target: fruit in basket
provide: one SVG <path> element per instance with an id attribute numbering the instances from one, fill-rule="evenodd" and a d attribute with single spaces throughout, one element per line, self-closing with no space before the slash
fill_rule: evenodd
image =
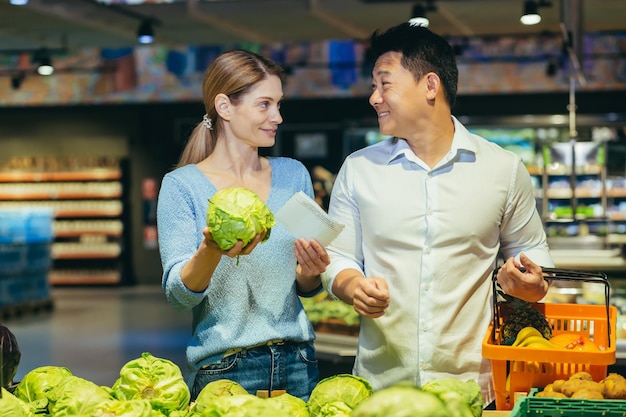
<path id="1" fill-rule="evenodd" d="M 552 336 L 552 329 L 546 317 L 539 311 L 533 308 L 531 303 L 519 299 L 506 294 L 499 293 L 506 301 L 501 304 L 501 310 L 504 318 L 502 326 L 502 339 L 504 344 L 509 344 L 514 341 L 521 329 L 528 327 L 532 327 L 538 330 L 545 339 L 550 339 Z"/>
<path id="2" fill-rule="evenodd" d="M 593 352 L 602 350 L 594 341 L 587 336 L 576 333 L 561 333 L 550 338 L 550 342 L 554 345 L 560 348 L 571 350 Z"/>
<path id="3" fill-rule="evenodd" d="M 512 345 L 514 347 L 526 347 L 533 348 L 552 349 L 556 347 L 548 340 L 543 336 L 541 332 L 532 326 L 528 326 L 521 329 L 518 333 Z"/>

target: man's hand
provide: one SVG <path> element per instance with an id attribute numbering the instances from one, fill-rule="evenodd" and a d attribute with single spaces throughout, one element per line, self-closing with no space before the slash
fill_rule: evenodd
<path id="1" fill-rule="evenodd" d="M 377 318 L 382 316 L 389 305 L 390 300 L 388 287 L 386 281 L 381 278 L 368 278 L 360 277 L 356 283 L 353 295 L 353 307 L 356 312 L 362 316 L 368 318 Z"/>
<path id="2" fill-rule="evenodd" d="M 514 258 L 509 258 L 503 266 L 499 270 L 497 276 L 498 282 L 505 293 L 528 302 L 536 302 L 542 299 L 546 294 L 549 287 L 549 282 L 545 281 L 541 266 L 534 263 L 525 254 L 520 254 L 521 265 L 516 262 Z M 525 273 L 520 270 L 521 266 L 525 267 Z"/>

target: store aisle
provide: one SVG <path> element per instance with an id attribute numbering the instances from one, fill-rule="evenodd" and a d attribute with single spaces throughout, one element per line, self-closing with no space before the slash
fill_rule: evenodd
<path id="1" fill-rule="evenodd" d="M 149 352 L 155 356 L 169 359 L 181 367 L 184 373 L 184 356 L 186 341 L 190 332 L 191 318 L 190 313 L 178 312 L 169 306 L 159 285 L 149 286 L 80 288 L 70 287 L 54 287 L 51 291 L 54 307 L 52 311 L 5 319 L 4 324 L 15 334 L 22 354 L 20 364 L 15 380 L 19 382 L 25 373 L 37 367 L 47 365 L 66 366 L 76 375 L 102 385 L 111 386 L 119 376 L 119 370 L 127 362 L 138 357 L 144 352 Z"/>
<path id="2" fill-rule="evenodd" d="M 11 318 L 3 322 L 16 336 L 22 355 L 15 381 L 20 381 L 24 374 L 39 366 L 54 365 L 67 367 L 76 375 L 102 385 L 111 386 L 119 376 L 119 370 L 125 363 L 140 356 L 144 352 L 174 361 L 186 375 L 185 362 L 185 346 L 190 333 L 191 313 L 178 312 L 169 305 L 159 285 L 119 287 L 52 287 L 51 294 L 54 304 L 53 310 Z M 327 357 L 319 354 L 320 378 L 340 373 L 350 373 L 353 366 L 349 358 Z"/>

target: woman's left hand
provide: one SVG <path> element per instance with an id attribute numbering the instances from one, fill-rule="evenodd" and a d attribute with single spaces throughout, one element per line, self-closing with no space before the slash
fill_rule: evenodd
<path id="1" fill-rule="evenodd" d="M 309 241 L 303 238 L 300 238 L 295 241 L 295 252 L 299 267 L 299 274 L 306 277 L 315 277 L 324 272 L 330 261 L 329 255 L 324 247 L 320 243 L 313 239 Z"/>

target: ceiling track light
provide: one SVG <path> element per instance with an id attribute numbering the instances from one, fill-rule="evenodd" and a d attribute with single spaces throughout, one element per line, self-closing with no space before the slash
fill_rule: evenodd
<path id="1" fill-rule="evenodd" d="M 524 3 L 522 16 L 520 18 L 520 22 L 525 25 L 535 25 L 541 22 L 541 16 L 539 13 L 539 8 L 551 6 L 550 2 L 545 0 L 541 0 L 537 1 L 533 0 L 526 0 Z"/>
<path id="2" fill-rule="evenodd" d="M 37 65 L 37 71 L 39 75 L 47 76 L 53 74 L 54 70 L 49 50 L 46 48 L 40 48 L 34 53 L 33 60 Z"/>
<path id="3" fill-rule="evenodd" d="M 19 6 L 23 6 L 27 4 L 28 4 L 28 0 L 10 0 L 10 4 L 13 5 Z"/>
<path id="4" fill-rule="evenodd" d="M 434 0 L 428 0 L 424 3 L 426 4 L 420 3 L 415 4 L 412 9 L 411 17 L 408 22 L 412 25 L 418 26 L 429 27 L 430 22 L 427 16 L 427 12 L 436 11 L 436 8 L 434 4 Z"/>
<path id="5" fill-rule="evenodd" d="M 150 44 L 154 42 L 154 37 L 153 20 L 148 18 L 141 21 L 138 29 L 137 36 L 138 42 L 142 44 Z"/>

